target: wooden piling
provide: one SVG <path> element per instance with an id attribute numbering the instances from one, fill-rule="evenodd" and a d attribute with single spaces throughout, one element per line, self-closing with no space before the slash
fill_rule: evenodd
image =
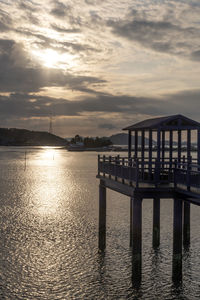
<path id="1" fill-rule="evenodd" d="M 131 198 L 132 202 L 132 253 L 132 275 L 133 277 L 137 282 L 141 280 L 142 257 L 142 200 L 141 196 L 140 196 L 135 193 L 133 197 Z"/>
<path id="2" fill-rule="evenodd" d="M 99 191 L 99 248 L 102 252 L 106 247 L 106 188 L 103 180 L 100 180 Z"/>
<path id="3" fill-rule="evenodd" d="M 174 282 L 181 281 L 182 279 L 182 200 L 178 199 L 179 198 L 174 198 L 174 207 L 173 226 L 173 259 L 172 274 L 172 278 Z"/>
<path id="4" fill-rule="evenodd" d="M 155 197 L 153 200 L 153 227 L 152 244 L 154 249 L 158 248 L 160 244 L 160 199 L 159 197 Z"/>
<path id="5" fill-rule="evenodd" d="M 184 202 L 184 209 L 183 230 L 183 242 L 184 248 L 188 248 L 190 244 L 190 203 L 185 201 Z"/>

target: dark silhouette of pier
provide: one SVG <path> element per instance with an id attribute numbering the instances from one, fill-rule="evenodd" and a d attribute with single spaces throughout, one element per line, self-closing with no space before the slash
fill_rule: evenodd
<path id="1" fill-rule="evenodd" d="M 142 261 L 142 200 L 145 198 L 153 199 L 153 216 L 152 245 L 155 250 L 160 246 L 160 198 L 172 198 L 174 203 L 173 210 L 173 248 L 172 271 L 172 278 L 174 283 L 182 281 L 182 245 L 187 249 L 190 244 L 190 204 L 200 205 L 200 123 L 181 115 L 175 115 L 173 116 L 150 119 L 135 124 L 124 129 L 128 131 L 129 136 L 128 143 L 128 157 L 112 156 L 98 156 L 98 173 L 97 178 L 100 178 L 99 193 L 99 249 L 104 252 L 106 245 L 106 188 L 110 189 L 130 197 L 130 246 L 132 249 L 132 262 L 133 278 L 135 283 L 140 284 L 141 279 Z M 194 131 L 197 138 L 197 158 L 191 156 L 192 143 L 191 138 Z M 182 148 L 183 137 L 187 140 L 186 155 L 183 155 Z M 175 140 L 175 135 L 177 135 L 178 151 L 174 151 L 173 143 Z M 155 157 L 153 157 L 153 140 L 156 141 L 156 150 Z M 138 139 L 139 133 L 141 136 L 141 146 L 138 148 Z M 132 132 L 134 135 L 134 145 L 132 145 Z M 149 141 L 147 146 L 145 143 L 147 135 Z M 166 149 L 166 141 L 170 145 Z M 168 142 L 166 137 L 168 134 Z M 148 151 L 144 150 L 148 147 Z"/>

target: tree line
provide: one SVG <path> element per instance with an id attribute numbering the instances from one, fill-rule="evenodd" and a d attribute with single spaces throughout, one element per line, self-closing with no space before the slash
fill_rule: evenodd
<path id="1" fill-rule="evenodd" d="M 108 139 L 110 138 L 102 137 L 103 138 L 98 137 L 92 138 L 94 137 L 82 137 L 78 135 L 75 135 L 75 137 L 71 139 L 70 143 L 72 144 L 83 143 L 84 147 L 91 148 L 104 147 L 112 145 L 112 142 Z"/>

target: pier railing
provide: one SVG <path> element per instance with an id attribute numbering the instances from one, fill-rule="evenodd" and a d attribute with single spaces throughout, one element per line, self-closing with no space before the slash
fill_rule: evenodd
<path id="1" fill-rule="evenodd" d="M 147 159 L 135 159 L 126 157 L 114 156 L 102 156 L 98 155 L 98 174 L 123 183 L 127 183 L 134 186 L 138 187 L 140 183 L 154 184 L 155 186 L 159 184 L 172 184 L 176 187 L 187 189 L 189 191 L 191 187 L 198 188 L 200 189 L 200 166 L 196 164 L 194 160 L 193 161 L 189 160 L 187 161 L 184 157 L 179 163 L 175 158 L 174 160 L 164 159 L 159 160 L 152 158 L 151 160 Z"/>

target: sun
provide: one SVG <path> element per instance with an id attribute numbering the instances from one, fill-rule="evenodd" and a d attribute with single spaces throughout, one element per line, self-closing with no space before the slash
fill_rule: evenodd
<path id="1" fill-rule="evenodd" d="M 38 52 L 36 53 L 36 57 L 37 55 L 39 59 L 43 64 L 45 66 L 51 68 L 53 68 L 57 66 L 60 60 L 60 56 L 59 53 L 52 49 L 45 49 L 44 51 Z"/>
<path id="2" fill-rule="evenodd" d="M 68 53 L 61 53 L 53 49 L 48 49 L 50 48 L 43 50 L 36 50 L 32 51 L 33 56 L 43 65 L 48 68 L 57 68 L 64 69 L 67 67 L 73 67 L 75 64 L 75 60 L 74 62 L 75 57 L 72 55 Z"/>

